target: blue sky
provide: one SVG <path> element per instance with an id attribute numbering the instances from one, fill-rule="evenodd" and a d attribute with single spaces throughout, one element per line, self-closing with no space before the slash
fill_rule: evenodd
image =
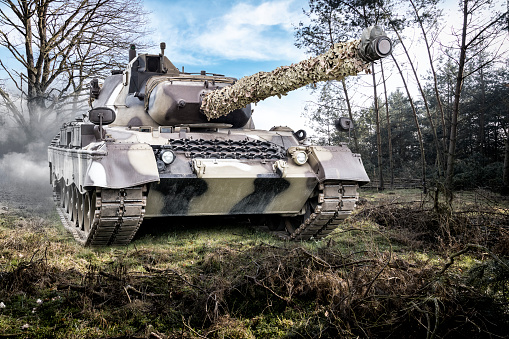
<path id="1" fill-rule="evenodd" d="M 186 71 L 195 72 L 202 70 L 239 78 L 261 71 L 270 71 L 281 65 L 289 65 L 307 57 L 303 51 L 295 47 L 294 28 L 301 21 L 306 21 L 302 8 L 307 8 L 307 0 L 240 1 L 228 0 L 219 1 L 187 0 L 166 1 L 162 0 L 144 0 L 145 8 L 151 12 L 149 21 L 153 31 L 151 40 L 155 46 L 164 41 L 167 47 L 164 54 L 180 69 L 184 66 Z M 286 125 L 295 129 L 305 128 L 301 113 L 306 103 L 310 98 L 309 91 L 305 89 L 297 90 L 282 98 L 270 98 L 253 106 L 256 128 L 269 128 L 275 125 Z M 158 52 L 158 46 L 152 52 Z"/>
<path id="2" fill-rule="evenodd" d="M 184 66 L 186 71 L 196 72 L 203 70 L 239 78 L 261 71 L 270 71 L 282 65 L 289 65 L 308 57 L 304 51 L 295 47 L 295 28 L 301 21 L 307 23 L 307 18 L 303 13 L 303 9 L 308 9 L 308 0 L 267 0 L 263 1 L 245 0 L 144 0 L 145 8 L 151 12 L 149 21 L 153 30 L 152 43 L 156 46 L 163 41 L 167 44 L 166 54 L 180 70 Z M 265 129 L 279 125 L 289 126 L 295 130 L 306 129 L 310 135 L 312 132 L 301 115 L 307 103 L 314 99 L 309 89 L 304 88 L 293 91 L 280 99 L 276 97 L 267 99 L 254 106 L 254 119 L 256 127 Z M 362 85 L 351 92 L 352 100 L 362 106 L 370 105 L 372 92 L 369 85 L 363 89 Z M 459 20 L 457 0 L 444 0 L 440 6 L 448 12 L 444 16 L 449 22 Z M 419 32 L 410 33 L 407 43 L 412 50 L 421 50 Z M 371 81 L 371 75 L 360 74 L 360 82 Z M 424 59 L 417 64 L 428 65 L 426 54 L 415 57 Z M 390 91 L 401 85 L 389 80 Z M 397 77 L 396 72 L 392 72 L 392 79 Z M 444 33 L 450 33 L 450 29 L 445 28 Z M 424 73 L 428 67 L 423 67 Z M 155 46 L 154 52 L 159 51 Z"/>
<path id="3" fill-rule="evenodd" d="M 200 69 L 204 67 L 214 72 L 227 73 L 238 77 L 254 73 L 261 70 L 268 71 L 282 64 L 300 61 L 306 55 L 294 46 L 294 26 L 306 18 L 302 13 L 302 8 L 307 6 L 306 0 L 240 1 L 224 1 L 178 0 L 174 1 L 152 0 L 145 0 L 145 7 L 150 11 L 149 22 L 154 32 L 152 39 L 157 45 L 161 41 L 165 41 L 167 46 L 166 54 L 177 65 Z"/>

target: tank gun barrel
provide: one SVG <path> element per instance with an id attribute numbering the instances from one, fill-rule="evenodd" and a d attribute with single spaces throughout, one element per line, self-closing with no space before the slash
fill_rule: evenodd
<path id="1" fill-rule="evenodd" d="M 336 43 L 329 51 L 316 57 L 305 60 L 290 66 L 281 66 L 270 72 L 260 72 L 250 76 L 243 77 L 233 85 L 207 93 L 202 100 L 201 109 L 208 119 L 217 118 L 237 109 L 244 107 L 249 104 L 258 102 L 272 96 L 278 96 L 285 95 L 289 92 L 312 83 L 330 80 L 340 80 L 348 76 L 356 75 L 362 71 L 368 72 L 370 62 L 377 60 L 390 54 L 392 50 L 392 43 L 380 26 L 371 26 L 363 31 L 361 39 L 342 43 Z"/>

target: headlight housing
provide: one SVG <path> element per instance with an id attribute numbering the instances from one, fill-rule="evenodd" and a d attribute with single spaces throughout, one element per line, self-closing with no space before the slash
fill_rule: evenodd
<path id="1" fill-rule="evenodd" d="M 169 150 L 165 150 L 160 153 L 160 157 L 163 162 L 167 165 L 168 165 L 174 162 L 175 158 L 175 155 L 173 151 Z"/>
<path id="2" fill-rule="evenodd" d="M 306 152 L 304 151 L 296 151 L 292 154 L 292 158 L 297 165 L 302 165 L 306 163 L 308 159 L 308 156 Z"/>

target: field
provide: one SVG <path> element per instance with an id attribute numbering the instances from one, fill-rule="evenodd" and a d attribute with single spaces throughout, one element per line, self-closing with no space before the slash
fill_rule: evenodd
<path id="1" fill-rule="evenodd" d="M 355 214 L 341 227 L 324 240 L 293 243 L 276 239 L 246 220 L 203 218 L 154 220 L 143 225 L 134 242 L 128 246 L 107 248 L 81 248 L 63 229 L 44 188 L 31 188 L 39 196 L 13 188 L 4 181 L 0 198 L 0 338 L 300 338 L 378 338 L 505 337 L 509 326 L 508 307 L 509 267 L 509 201 L 488 191 L 481 190 L 459 193 L 452 208 L 442 203 L 433 204 L 430 196 L 421 194 L 419 190 L 361 191 L 362 202 Z"/>

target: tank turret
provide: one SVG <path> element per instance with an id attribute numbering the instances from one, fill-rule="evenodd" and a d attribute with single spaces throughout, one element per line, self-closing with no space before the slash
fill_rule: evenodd
<path id="1" fill-rule="evenodd" d="M 129 65 L 124 72 L 117 71 L 105 81 L 101 89 L 96 79 L 91 85 L 91 97 L 92 107 L 107 106 L 117 111 L 118 118 L 113 125 L 134 126 L 172 126 L 184 124 L 220 123 L 231 125 L 235 128 L 251 127 L 251 104 L 272 96 L 286 95 L 290 91 L 317 82 L 331 80 L 339 80 L 368 70 L 369 63 L 390 54 L 393 46 L 380 26 L 373 26 L 364 30 L 360 40 L 335 44 L 330 50 L 325 53 L 289 66 L 282 66 L 270 72 L 260 72 L 239 80 L 219 74 L 205 72 L 189 73 L 179 71 L 164 55 L 165 44 L 161 43 L 161 51 L 158 55 L 142 54 L 137 55 L 133 44 L 129 52 Z"/>

